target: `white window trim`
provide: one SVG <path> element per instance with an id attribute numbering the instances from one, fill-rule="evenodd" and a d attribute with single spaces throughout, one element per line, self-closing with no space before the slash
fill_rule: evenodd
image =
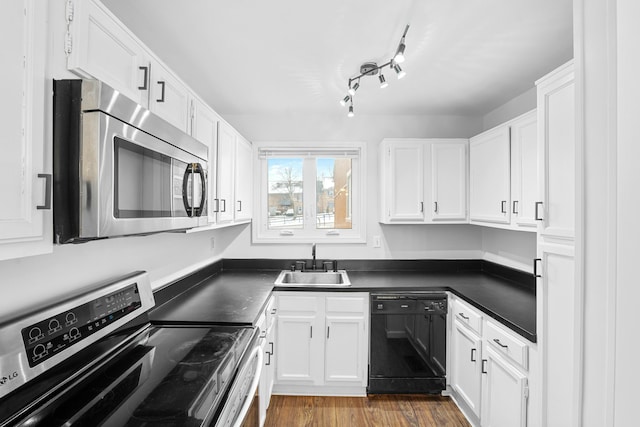
<path id="1" fill-rule="evenodd" d="M 252 229 L 252 243 L 366 243 L 365 185 L 366 181 L 366 144 L 361 142 L 259 142 L 253 141 L 253 158 L 258 160 L 258 167 L 254 169 L 254 207 Z M 328 155 L 335 156 L 341 151 L 355 151 L 359 152 L 352 165 L 352 188 L 354 196 L 351 207 L 352 221 L 352 229 L 316 229 L 311 233 L 302 229 L 293 229 L 288 233 L 283 233 L 284 230 L 268 230 L 268 192 L 262 190 L 267 188 L 267 162 L 260 158 L 260 152 L 271 150 L 283 153 L 302 152 L 306 149 L 315 154 L 326 151 Z M 306 196 L 304 200 L 305 221 L 309 221 L 309 217 L 315 210 L 315 197 Z M 312 192 L 315 193 L 315 178 Z"/>

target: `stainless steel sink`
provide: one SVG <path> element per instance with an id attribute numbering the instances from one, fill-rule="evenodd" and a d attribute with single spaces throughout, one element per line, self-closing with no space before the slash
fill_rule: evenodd
<path id="1" fill-rule="evenodd" d="M 307 286 L 332 287 L 347 287 L 351 285 L 349 278 L 345 270 L 329 271 L 296 271 L 282 270 L 274 283 L 277 286 L 298 286 L 302 287 Z"/>

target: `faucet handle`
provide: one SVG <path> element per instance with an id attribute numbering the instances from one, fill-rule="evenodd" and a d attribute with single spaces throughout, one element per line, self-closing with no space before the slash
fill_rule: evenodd
<path id="1" fill-rule="evenodd" d="M 328 272 L 332 270 L 333 266 L 333 262 L 331 261 L 325 261 L 321 264 L 323 264 L 323 270 L 326 272 Z"/>
<path id="2" fill-rule="evenodd" d="M 299 267 L 299 270 L 303 272 L 305 271 L 306 263 L 306 261 L 296 261 L 296 268 Z"/>

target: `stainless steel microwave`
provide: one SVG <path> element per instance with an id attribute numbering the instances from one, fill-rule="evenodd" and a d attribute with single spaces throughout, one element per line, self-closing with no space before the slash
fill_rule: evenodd
<path id="1" fill-rule="evenodd" d="M 110 237 L 152 233 L 193 228 L 207 223 L 207 166 L 208 150 L 206 146 L 102 82 L 91 80 L 54 80 L 53 160 L 54 184 L 54 238 L 57 243 L 69 243 Z"/>

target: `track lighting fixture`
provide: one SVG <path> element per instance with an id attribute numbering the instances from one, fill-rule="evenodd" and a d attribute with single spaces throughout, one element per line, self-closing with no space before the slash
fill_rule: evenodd
<path id="1" fill-rule="evenodd" d="M 395 71 L 398 79 L 405 77 L 406 72 L 402 70 L 399 64 L 405 61 L 404 53 L 405 51 L 405 37 L 410 26 L 407 24 L 401 38 L 395 54 L 393 58 L 384 64 L 380 65 L 374 62 L 366 62 L 360 66 L 360 74 L 348 79 L 348 94 L 340 102 L 342 106 L 346 106 L 348 102 L 350 103 L 348 113 L 348 117 L 354 117 L 353 102 L 353 97 L 356 91 L 360 86 L 360 78 L 367 76 L 372 76 L 379 75 L 380 88 L 386 88 L 388 83 L 382 73 L 382 69 L 387 66 Z"/>

